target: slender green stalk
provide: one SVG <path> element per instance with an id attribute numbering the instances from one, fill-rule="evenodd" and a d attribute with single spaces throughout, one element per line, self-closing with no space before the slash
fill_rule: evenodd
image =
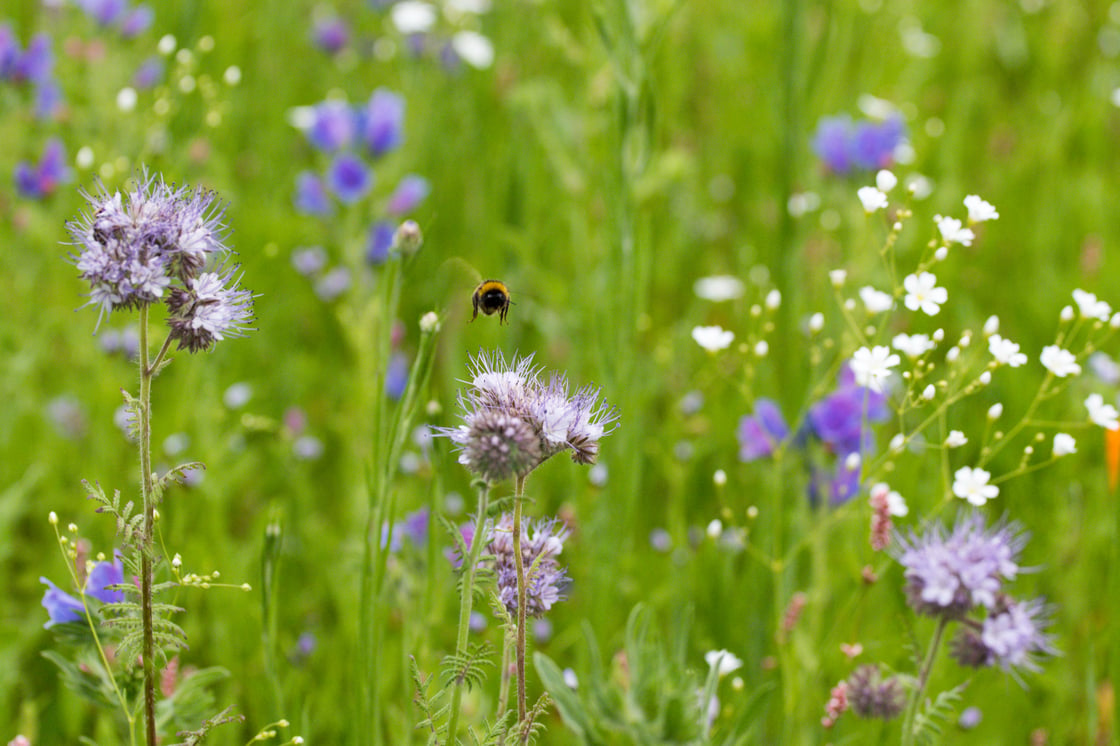
<path id="1" fill-rule="evenodd" d="M 919 673 L 917 684 L 911 694 L 905 713 L 903 726 L 902 741 L 903 746 L 911 746 L 914 742 L 914 720 L 924 694 L 941 641 L 949 620 L 943 617 L 939 620 L 933 637 Z"/>
<path id="2" fill-rule="evenodd" d="M 157 742 L 155 715 L 155 692 L 157 669 L 155 659 L 154 633 L 152 614 L 154 534 L 154 491 L 151 462 L 151 384 L 154 372 L 149 362 L 148 341 L 148 306 L 142 305 L 140 311 L 139 331 L 140 375 L 139 412 L 139 438 L 142 496 L 144 514 L 143 531 L 141 537 L 141 606 L 143 637 L 142 661 L 144 676 L 144 704 L 146 727 L 146 741 L 149 746 L 156 746 Z"/>
<path id="3" fill-rule="evenodd" d="M 517 475 L 514 502 L 513 548 L 517 573 L 517 593 L 518 591 L 516 654 L 518 709 L 518 721 L 522 724 L 526 719 L 525 653 L 526 643 L 525 627 L 526 623 L 526 581 L 521 542 L 522 528 L 521 524 L 524 487 L 526 475 Z"/>
<path id="4" fill-rule="evenodd" d="M 474 530 L 467 556 L 464 560 L 461 588 L 460 608 L 456 651 L 459 656 L 466 655 L 469 631 L 469 624 L 473 606 L 474 582 L 481 546 L 484 542 L 489 485 L 483 482 L 479 489 L 479 498 Z M 455 746 L 464 682 L 458 678 L 455 683 L 448 723 L 446 742 L 449 746 Z"/>

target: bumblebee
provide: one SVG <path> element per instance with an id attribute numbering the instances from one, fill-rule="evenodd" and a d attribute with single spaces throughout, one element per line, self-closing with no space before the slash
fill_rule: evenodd
<path id="1" fill-rule="evenodd" d="M 509 307 L 512 303 L 509 291 L 503 282 L 496 280 L 485 280 L 476 287 L 472 297 L 473 313 L 472 322 L 476 319 L 480 310 L 486 315 L 499 314 L 499 324 L 505 322 Z"/>

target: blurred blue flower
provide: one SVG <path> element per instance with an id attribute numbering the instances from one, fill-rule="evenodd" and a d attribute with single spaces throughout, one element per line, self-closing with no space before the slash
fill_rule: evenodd
<path id="1" fill-rule="evenodd" d="M 127 0 L 75 0 L 78 7 L 86 13 L 89 17 L 102 26 L 109 26 L 121 18 L 127 8 Z"/>
<path id="2" fill-rule="evenodd" d="M 896 115 L 882 121 L 863 120 L 855 124 L 847 115 L 821 118 L 812 140 L 812 148 L 828 169 L 839 174 L 846 174 L 853 169 L 874 170 L 892 165 L 895 150 L 905 139 L 906 134 L 905 125 L 900 116 Z"/>
<path id="3" fill-rule="evenodd" d="M 336 53 L 345 47 L 349 40 L 349 30 L 345 22 L 335 15 L 334 17 L 322 18 L 315 21 L 312 29 L 311 36 L 313 43 L 322 50 L 330 54 Z"/>
<path id="4" fill-rule="evenodd" d="M 296 209 L 304 214 L 328 215 L 332 212 L 333 208 L 322 179 L 316 174 L 310 171 L 304 171 L 296 176 L 296 191 L 293 202 Z"/>
<path id="5" fill-rule="evenodd" d="M 137 36 L 150 28 L 154 20 L 154 12 L 149 6 L 143 5 L 139 5 L 127 14 L 121 23 L 120 30 L 123 37 L 127 39 Z"/>
<path id="6" fill-rule="evenodd" d="M 317 296 L 324 302 L 332 302 L 348 290 L 351 284 L 350 272 L 348 268 L 341 266 L 330 270 L 316 281 L 314 289 Z"/>
<path id="7" fill-rule="evenodd" d="M 53 66 L 53 55 L 50 48 L 50 37 L 43 32 L 33 37 L 26 50 L 16 59 L 12 69 L 11 77 L 18 82 L 26 81 L 38 84 L 46 82 L 50 79 Z"/>
<path id="8" fill-rule="evenodd" d="M 293 250 L 291 258 L 293 267 L 303 276 L 308 277 L 316 275 L 323 270 L 326 265 L 328 257 L 324 248 L 320 246 L 312 246 Z"/>
<path id="9" fill-rule="evenodd" d="M 385 386 L 386 394 L 393 400 L 399 400 L 403 394 L 407 385 L 409 370 L 409 362 L 407 356 L 400 352 L 394 352 L 391 357 L 386 371 Z"/>
<path id="10" fill-rule="evenodd" d="M 390 215 L 400 215 L 411 211 L 424 201 L 430 192 L 430 183 L 420 175 L 409 174 L 402 179 L 389 199 L 386 210 Z"/>
<path id="11" fill-rule="evenodd" d="M 789 429 L 776 403 L 770 399 L 761 398 L 755 401 L 755 414 L 751 416 L 744 416 L 740 421 L 737 433 L 740 447 L 739 455 L 740 461 L 747 462 L 770 456 L 780 442 L 789 436 Z"/>
<path id="12" fill-rule="evenodd" d="M 161 57 L 153 56 L 146 59 L 138 68 L 135 73 L 132 80 L 133 84 L 137 89 L 144 90 L 152 88 L 162 80 L 164 75 L 164 63 Z"/>
<path id="13" fill-rule="evenodd" d="M 0 79 L 7 79 L 12 76 L 21 51 L 19 42 L 8 23 L 2 23 L 0 27 Z"/>
<path id="14" fill-rule="evenodd" d="M 122 563 L 118 556 L 113 562 L 104 561 L 96 563 L 88 576 L 83 594 L 102 603 L 118 603 L 124 600 L 124 592 L 117 590 L 109 590 L 107 586 L 120 584 L 124 582 Z M 48 628 L 56 624 L 83 621 L 85 610 L 82 601 L 61 590 L 51 580 L 41 576 L 39 581 L 48 586 L 48 590 L 44 594 L 42 604 L 50 617 L 44 627 Z"/>
<path id="15" fill-rule="evenodd" d="M 306 135 L 311 145 L 322 152 L 334 152 L 350 145 L 354 140 L 357 130 L 356 114 L 350 105 L 340 101 L 325 101 L 313 107 L 314 119 L 306 131 Z"/>
<path id="16" fill-rule="evenodd" d="M 874 447 L 874 437 L 867 424 L 886 421 L 890 416 L 886 394 L 876 392 L 856 384 L 851 369 L 846 366 L 840 373 L 837 390 L 809 408 L 808 421 L 813 433 L 831 448 L 833 453 L 840 457 L 855 452 L 868 452 Z"/>
<path id="17" fill-rule="evenodd" d="M 71 178 L 71 172 L 67 166 L 64 147 L 60 139 L 52 138 L 45 147 L 41 160 L 37 165 L 24 162 L 17 164 L 15 171 L 15 185 L 21 195 L 34 199 L 41 199 L 53 193 L 60 183 L 67 181 Z"/>
<path id="18" fill-rule="evenodd" d="M 373 186 L 373 174 L 363 160 L 349 153 L 340 153 L 334 159 L 328 171 L 326 179 L 328 188 L 341 202 L 351 204 L 363 198 Z"/>
<path id="19" fill-rule="evenodd" d="M 363 143 L 372 156 L 377 157 L 400 146 L 403 140 L 404 99 L 399 95 L 382 88 L 374 91 L 369 101 L 359 115 L 361 136 Z"/>
<path id="20" fill-rule="evenodd" d="M 58 111 L 62 103 L 62 95 L 61 90 L 56 80 L 48 79 L 36 85 L 34 93 L 33 113 L 37 120 L 47 120 Z"/>
<path id="21" fill-rule="evenodd" d="M 385 221 L 377 221 L 370 229 L 365 257 L 368 264 L 376 266 L 386 261 L 393 244 L 395 232 L 393 225 Z"/>

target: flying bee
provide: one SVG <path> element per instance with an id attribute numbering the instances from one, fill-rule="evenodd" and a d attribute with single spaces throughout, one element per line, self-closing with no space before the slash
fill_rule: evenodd
<path id="1" fill-rule="evenodd" d="M 499 324 L 506 321 L 507 313 L 512 302 L 509 290 L 503 282 L 491 279 L 482 282 L 476 287 L 472 296 L 473 313 L 472 322 L 476 319 L 479 311 L 488 316 L 497 312 L 499 316 Z"/>

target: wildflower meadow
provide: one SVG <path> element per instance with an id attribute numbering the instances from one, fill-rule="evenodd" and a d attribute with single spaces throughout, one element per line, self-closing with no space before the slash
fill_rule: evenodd
<path id="1" fill-rule="evenodd" d="M 0 673 L 0 742 L 10 746 L 204 744 L 1018 744 L 1117 743 L 1120 724 L 1120 410 L 1120 3 L 1022 0 L 967 3 L 623 0 L 387 0 L 254 3 L 18 0 L 0 7 Z"/>

